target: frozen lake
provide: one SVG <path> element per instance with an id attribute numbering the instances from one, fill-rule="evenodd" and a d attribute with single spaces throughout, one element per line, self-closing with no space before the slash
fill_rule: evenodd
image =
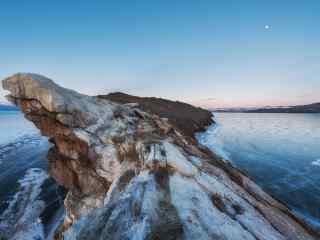
<path id="1" fill-rule="evenodd" d="M 238 167 L 249 174 L 253 179 L 269 193 L 287 204 L 306 219 L 311 222 L 316 226 L 320 227 L 320 186 L 318 185 L 320 181 L 320 114 L 277 114 L 255 113 L 215 113 L 215 118 L 217 125 L 211 126 L 205 133 L 198 136 L 199 141 L 206 145 L 218 154 L 234 163 Z"/>

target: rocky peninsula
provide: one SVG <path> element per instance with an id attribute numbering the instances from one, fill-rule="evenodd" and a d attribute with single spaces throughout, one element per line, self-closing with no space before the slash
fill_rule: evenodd
<path id="1" fill-rule="evenodd" d="M 49 172 L 59 183 L 69 189 L 64 203 L 66 211 L 64 222 L 57 231 L 56 238 L 69 240 L 76 239 L 142 239 L 216 239 L 289 240 L 319 239 L 319 235 L 293 214 L 291 210 L 258 187 L 250 178 L 203 146 L 197 143 L 193 137 L 194 131 L 203 129 L 211 120 L 185 128 L 189 124 L 190 118 L 179 114 L 180 119 L 186 118 L 187 125 L 179 125 L 180 121 L 175 121 L 171 114 L 162 115 L 171 108 L 156 112 L 146 107 L 144 101 L 126 101 L 116 100 L 111 97 L 87 96 L 59 86 L 49 79 L 40 75 L 20 73 L 3 80 L 3 88 L 10 91 L 9 100 L 20 107 L 26 118 L 33 122 L 50 141 L 52 146 L 48 154 Z"/>
<path id="2" fill-rule="evenodd" d="M 158 115 L 159 117 L 168 119 L 169 123 L 191 140 L 195 140 L 195 133 L 205 130 L 207 126 L 211 125 L 213 123 L 213 116 L 210 111 L 181 102 L 175 101 L 171 101 L 166 99 L 151 97 L 140 97 L 134 96 L 119 92 L 115 92 L 107 95 L 100 95 L 97 97 L 107 99 L 114 102 L 122 104 L 131 103 L 138 103 L 140 109 L 149 113 Z"/>

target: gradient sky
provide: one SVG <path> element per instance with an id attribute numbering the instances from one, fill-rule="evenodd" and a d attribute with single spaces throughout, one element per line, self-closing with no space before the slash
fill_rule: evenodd
<path id="1" fill-rule="evenodd" d="M 47 76 L 64 86 L 89 94 L 106 93 L 112 91 L 120 91 L 143 96 L 156 96 L 189 102 L 204 106 L 216 107 L 280 105 L 289 105 L 302 104 L 320 101 L 320 0 L 242 1 L 188 0 L 152 1 L 148 0 L 112 1 L 85 1 L 57 0 L 53 1 L 33 0 L 12 0 L 1 2 L 0 13 L 0 80 L 17 72 L 36 72 Z M 4 100 L 5 91 L 0 88 L 0 101 Z"/>

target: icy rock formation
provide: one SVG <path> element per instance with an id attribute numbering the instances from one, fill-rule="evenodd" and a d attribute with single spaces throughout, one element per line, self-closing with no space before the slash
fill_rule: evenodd
<path id="1" fill-rule="evenodd" d="M 229 164 L 218 158 L 212 153 L 202 146 L 188 142 L 185 137 L 171 126 L 168 121 L 142 111 L 136 104 L 117 104 L 101 98 L 87 96 L 58 86 L 51 80 L 37 74 L 17 74 L 3 81 L 3 87 L 11 92 L 9 99 L 21 108 L 27 118 L 34 123 L 53 144 L 48 154 L 50 173 L 58 182 L 70 190 L 64 202 L 67 214 L 57 234 L 57 238 L 69 240 L 74 239 L 229 239 L 271 240 L 290 239 L 319 239 L 318 235 L 311 230 L 285 206 L 268 195 L 246 176 Z"/>

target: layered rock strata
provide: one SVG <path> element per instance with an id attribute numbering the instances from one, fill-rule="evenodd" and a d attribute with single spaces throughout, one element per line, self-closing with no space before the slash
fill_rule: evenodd
<path id="1" fill-rule="evenodd" d="M 57 85 L 50 79 L 34 74 L 17 74 L 2 81 L 3 88 L 10 91 L 8 99 L 20 107 L 26 118 L 33 122 L 53 144 L 48 154 L 50 173 L 58 182 L 69 190 L 65 202 L 66 214 L 64 223 L 57 234 L 57 238 L 69 240 L 74 239 L 215 239 L 285 240 L 319 239 L 319 236 L 300 220 L 283 204 L 269 196 L 245 175 L 228 163 L 217 157 L 206 148 L 195 143 L 191 143 L 164 118 L 142 111 L 137 104 L 118 104 L 102 98 L 84 95 Z"/>

